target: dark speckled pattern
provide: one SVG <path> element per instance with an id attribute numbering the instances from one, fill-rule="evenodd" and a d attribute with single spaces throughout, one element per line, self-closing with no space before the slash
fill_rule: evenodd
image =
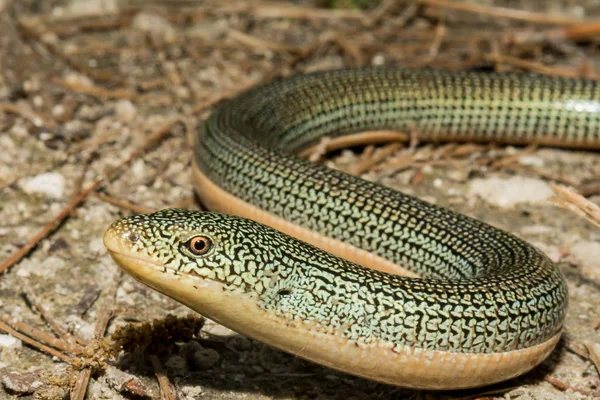
<path id="1" fill-rule="evenodd" d="M 281 218 L 371 252 L 423 275 L 422 279 L 395 277 L 364 269 L 250 221 L 213 214 L 195 214 L 170 211 L 141 219 L 153 227 L 155 247 L 159 247 L 172 218 L 199 229 L 213 229 L 224 235 L 226 246 L 248 246 L 259 250 L 260 257 L 235 263 L 236 267 L 220 273 L 232 290 L 241 289 L 256 294 L 264 308 L 295 319 L 316 320 L 326 326 L 344 326 L 347 337 L 368 342 L 374 338 L 421 348 L 457 352 L 486 353 L 510 351 L 542 343 L 560 331 L 566 313 L 567 295 L 565 283 L 556 266 L 541 252 L 516 237 L 478 221 L 435 206 L 387 188 L 297 158 L 291 153 L 325 136 L 335 136 L 371 129 L 417 129 L 420 140 L 498 141 L 504 143 L 544 143 L 577 147 L 600 148 L 600 91 L 596 82 L 516 74 L 504 75 L 435 72 L 394 69 L 365 69 L 328 72 L 285 79 L 250 91 L 220 106 L 199 131 L 194 157 L 201 171 L 224 190 Z M 259 274 L 275 265 L 290 287 L 290 293 L 282 297 L 259 281 Z M 206 274 L 212 267 L 183 263 L 172 268 L 199 268 Z"/>

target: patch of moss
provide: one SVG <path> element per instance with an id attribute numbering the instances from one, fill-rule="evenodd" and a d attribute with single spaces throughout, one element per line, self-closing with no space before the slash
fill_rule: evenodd
<path id="1" fill-rule="evenodd" d="M 161 352 L 175 342 L 187 342 L 193 338 L 201 329 L 204 323 L 204 319 L 198 316 L 192 315 L 185 317 L 177 317 L 169 315 L 163 319 L 155 320 L 151 323 L 131 324 L 118 328 L 111 336 L 111 342 L 113 352 L 117 352 L 122 349 L 126 352 L 132 352 L 136 350 L 146 351 L 152 354 L 156 354 Z"/>

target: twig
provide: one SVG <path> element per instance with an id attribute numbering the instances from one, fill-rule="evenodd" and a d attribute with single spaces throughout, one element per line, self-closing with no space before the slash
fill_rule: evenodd
<path id="1" fill-rule="evenodd" d="M 313 20 L 336 19 L 354 19 L 366 21 L 366 16 L 363 12 L 355 10 L 335 9 L 330 10 L 317 8 L 287 5 L 279 3 L 238 4 L 232 2 L 228 4 L 224 2 L 217 3 L 224 6 L 219 7 L 217 11 L 224 12 L 238 12 L 247 13 L 258 19 L 272 19 L 277 18 L 296 19 Z"/>
<path id="2" fill-rule="evenodd" d="M 101 200 L 118 207 L 127 210 L 131 211 L 137 214 L 143 214 L 150 213 L 157 210 L 151 208 L 138 205 L 122 200 L 118 199 L 99 193 L 96 193 L 93 195 Z"/>
<path id="3" fill-rule="evenodd" d="M 590 359 L 593 363 L 599 376 L 600 376 L 600 344 L 598 343 L 586 342 L 584 344 L 587 349 L 589 353 L 589 357 Z"/>
<path id="4" fill-rule="evenodd" d="M 71 36 L 71 35 L 88 31 L 111 30 L 117 29 L 129 24 L 135 13 L 127 11 L 120 11 L 119 14 L 111 12 L 104 14 L 95 13 L 85 15 L 77 14 L 73 17 L 69 12 L 59 16 L 51 15 L 45 15 L 41 17 L 24 17 L 20 19 L 20 23 L 29 26 L 44 26 L 44 33 L 51 33 L 61 37 Z"/>
<path id="5" fill-rule="evenodd" d="M 600 228 L 600 208 L 596 205 L 571 189 L 552 184 L 551 186 L 558 196 L 554 196 L 550 199 L 553 203 L 574 213 L 584 218 L 593 224 Z"/>
<path id="6" fill-rule="evenodd" d="M 489 168 L 496 169 L 500 169 L 516 162 L 526 155 L 530 155 L 536 151 L 538 146 L 535 144 L 530 145 L 522 151 L 517 154 L 501 158 L 492 162 Z"/>
<path id="7" fill-rule="evenodd" d="M 589 184 L 584 184 L 578 187 L 577 190 L 583 197 L 590 197 L 595 195 L 600 194 L 600 183 L 591 183 Z"/>
<path id="8" fill-rule="evenodd" d="M 194 113 L 198 113 L 218 103 L 223 100 L 233 96 L 255 85 L 257 83 L 250 81 L 248 81 L 235 88 L 228 90 L 210 98 L 200 103 L 193 107 L 192 112 Z"/>
<path id="9" fill-rule="evenodd" d="M 435 35 L 428 52 L 429 62 L 433 62 L 438 55 L 440 48 L 445 36 L 447 35 L 447 28 L 442 24 L 438 24 L 435 29 Z"/>
<path id="10" fill-rule="evenodd" d="M 587 396 L 591 395 L 593 392 L 582 389 L 577 388 L 570 385 L 554 377 L 548 375 L 544 377 L 544 380 L 552 385 L 556 388 L 562 391 L 570 390 L 583 394 Z"/>
<path id="11" fill-rule="evenodd" d="M 342 51 L 350 56 L 352 60 L 353 66 L 359 66 L 364 64 L 364 58 L 360 47 L 353 43 L 347 40 L 343 36 L 336 32 L 328 31 L 320 36 L 319 39 L 320 45 L 329 42 L 336 44 Z"/>
<path id="12" fill-rule="evenodd" d="M 71 345 L 78 345 L 83 346 L 87 345 L 87 342 L 81 338 L 75 335 L 72 335 L 61 327 L 47 311 L 43 305 L 38 302 L 35 296 L 25 290 L 25 296 L 27 300 L 40 314 L 43 319 L 47 322 L 50 327 L 62 340 Z M 76 349 L 79 353 L 82 349 L 81 347 Z"/>
<path id="13" fill-rule="evenodd" d="M 425 5 L 451 9 L 495 17 L 511 19 L 526 22 L 541 24 L 572 25 L 576 25 L 583 26 L 589 23 L 594 23 L 579 18 L 557 15 L 549 15 L 545 13 L 540 13 L 522 10 L 501 7 L 487 6 L 469 2 L 441 0 L 416 0 L 420 3 Z"/>
<path id="14" fill-rule="evenodd" d="M 89 95 L 105 99 L 133 99 L 137 96 L 129 90 L 125 89 L 108 90 L 98 86 L 85 84 L 80 82 L 73 82 L 55 77 L 52 81 L 53 84 L 59 85 L 74 91 L 75 92 Z"/>
<path id="15" fill-rule="evenodd" d="M 76 381 L 73 389 L 70 394 L 70 400 L 83 400 L 87 391 L 87 386 L 92 372 L 91 368 L 86 368 L 80 371 Z"/>
<path id="16" fill-rule="evenodd" d="M 38 127 L 44 126 L 49 129 L 53 130 L 57 128 L 57 124 L 52 120 L 33 111 L 27 103 L 21 102 L 17 104 L 6 103 L 2 102 L 4 103 L 0 103 L 0 112 L 4 112 L 18 115 L 30 121 L 34 125 Z"/>
<path id="17" fill-rule="evenodd" d="M 91 148 L 96 148 L 105 143 L 120 135 L 122 130 L 111 129 L 104 132 L 98 136 L 93 137 L 80 142 L 72 146 L 67 151 L 72 154 Z"/>
<path id="18" fill-rule="evenodd" d="M 364 173 L 377 164 L 391 155 L 398 150 L 404 146 L 400 143 L 392 143 L 376 151 L 373 156 L 359 163 L 353 167 L 349 169 L 349 173 L 354 175 L 358 175 Z"/>
<path id="19" fill-rule="evenodd" d="M 12 327 L 21 333 L 37 341 L 42 342 L 66 353 L 78 354 L 82 347 L 76 344 L 72 345 L 60 339 L 58 339 L 40 330 L 20 321 L 15 321 L 7 315 L 0 313 L 0 320 Z"/>
<path id="20" fill-rule="evenodd" d="M 400 4 L 397 0 L 383 0 L 378 6 L 369 13 L 368 19 L 370 27 L 377 22 L 387 15 L 394 11 Z M 411 7 L 412 5 L 406 6 Z"/>
<path id="21" fill-rule="evenodd" d="M 529 31 L 524 32 L 510 33 L 505 36 L 504 41 L 507 44 L 516 44 L 518 45 L 538 43 L 548 41 L 571 41 L 575 42 L 593 39 L 597 37 L 600 33 L 600 23 L 588 23 L 590 24 L 566 26 L 556 29 L 546 30 L 541 32 L 537 31 L 533 32 Z"/>
<path id="22" fill-rule="evenodd" d="M 538 176 L 544 179 L 551 181 L 557 182 L 565 185 L 572 186 L 576 186 L 576 182 L 568 178 L 560 176 L 556 176 L 541 169 L 537 167 L 518 164 L 512 164 L 502 167 L 506 170 L 516 172 L 520 172 L 524 171 Z"/>
<path id="23" fill-rule="evenodd" d="M 243 32 L 232 29 L 228 30 L 228 36 L 233 39 L 252 48 L 263 49 L 268 49 L 277 52 L 283 51 L 287 52 L 296 53 L 300 55 L 306 54 L 310 49 L 303 47 L 286 45 L 286 44 L 269 41 L 251 36 Z"/>
<path id="24" fill-rule="evenodd" d="M 379 144 L 393 142 L 400 142 L 404 143 L 409 141 L 409 135 L 401 132 L 385 130 L 379 131 L 371 131 L 334 138 L 328 139 L 324 147 L 325 153 L 345 148 L 373 144 Z M 316 152 L 321 151 L 323 146 L 322 144 L 318 144 L 307 147 L 298 153 L 298 156 L 304 158 L 309 158 Z"/>
<path id="25" fill-rule="evenodd" d="M 516 385 L 508 387 L 504 387 L 497 389 L 487 390 L 483 392 L 466 396 L 464 397 L 454 398 L 454 400 L 478 400 L 491 399 L 487 396 L 500 395 L 505 393 L 522 387 L 522 385 Z M 502 398 L 499 396 L 490 397 L 493 399 Z"/>
<path id="26" fill-rule="evenodd" d="M 113 312 L 115 298 L 118 287 L 122 277 L 122 270 L 118 270 L 114 275 L 112 283 L 107 292 L 100 308 L 100 313 L 97 318 L 94 333 L 94 338 L 97 340 L 103 338 L 109 321 L 112 316 Z"/>
<path id="27" fill-rule="evenodd" d="M 525 60 L 510 56 L 493 53 L 484 56 L 484 59 L 500 64 L 507 64 L 530 71 L 547 75 L 565 77 L 585 77 L 589 79 L 598 79 L 598 76 L 592 71 L 583 71 L 571 68 L 548 66 L 537 62 Z"/>
<path id="28" fill-rule="evenodd" d="M 413 165 L 417 167 L 421 165 L 415 163 L 414 155 L 409 153 L 405 153 L 391 159 L 375 167 L 373 170 L 377 171 L 384 170 L 392 170 L 392 169 L 396 172 L 407 168 Z"/>
<path id="29" fill-rule="evenodd" d="M 136 149 L 120 164 L 110 170 L 105 176 L 98 179 L 86 188 L 75 198 L 69 202 L 57 216 L 28 241 L 25 245 L 6 260 L 0 264 L 0 273 L 9 268 L 19 261 L 26 255 L 44 238 L 56 229 L 84 199 L 93 191 L 100 187 L 104 182 L 113 178 L 115 174 L 134 160 L 154 146 L 168 135 L 173 127 L 180 121 L 178 120 L 172 120 L 167 123 L 150 135 L 145 144 Z"/>
<path id="30" fill-rule="evenodd" d="M 68 356 L 27 336 L 13 329 L 1 320 L 0 321 L 0 330 L 2 330 L 14 337 L 19 339 L 27 343 L 36 348 L 49 354 L 62 360 L 67 363 L 71 363 L 72 359 Z"/>
<path id="31" fill-rule="evenodd" d="M 72 192 L 70 200 L 75 200 L 81 191 L 82 191 L 85 178 L 85 176 L 91 164 L 94 157 L 94 153 L 92 151 L 86 158 L 84 162 L 83 161 L 83 166 L 79 175 L 74 183 Z"/>
<path id="32" fill-rule="evenodd" d="M 187 197 L 169 206 L 171 208 L 188 208 L 194 205 L 196 201 L 196 197 L 194 195 Z"/>
<path id="33" fill-rule="evenodd" d="M 177 400 L 171 389 L 171 386 L 168 378 L 158 359 L 155 355 L 150 355 L 150 360 L 156 376 L 160 387 L 163 400 Z"/>
<path id="34" fill-rule="evenodd" d="M 5 1 L 1 3 L 0 4 L 0 15 L 8 8 L 11 2 L 10 1 Z"/>
<path id="35" fill-rule="evenodd" d="M 99 314 L 96 320 L 94 332 L 94 340 L 101 340 L 104 336 L 107 327 L 114 310 L 114 303 L 117 290 L 123 272 L 119 270 L 119 271 L 115 273 L 112 284 L 106 294 L 103 302 L 99 309 Z M 89 380 L 91 376 L 92 369 L 88 366 L 79 372 L 79 376 L 73 389 L 71 392 L 71 400 L 84 400 Z"/>
<path id="36" fill-rule="evenodd" d="M 327 136 L 321 138 L 317 144 L 310 147 L 302 151 L 298 156 L 306 158 L 309 160 L 316 163 L 328 152 L 328 146 L 332 139 L 331 137 Z"/>
<path id="37" fill-rule="evenodd" d="M 33 39 L 50 53 L 75 70 L 84 74 L 97 81 L 108 82 L 115 82 L 114 74 L 101 73 L 83 64 L 76 62 L 69 57 L 56 45 L 47 41 L 42 40 L 42 34 L 36 29 L 43 25 L 40 18 L 36 17 L 26 17 L 24 18 L 20 18 L 18 22 L 22 32 L 28 37 Z"/>

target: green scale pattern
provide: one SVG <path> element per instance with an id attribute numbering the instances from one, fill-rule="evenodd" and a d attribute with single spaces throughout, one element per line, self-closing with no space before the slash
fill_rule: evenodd
<path id="1" fill-rule="evenodd" d="M 376 254 L 422 275 L 420 279 L 396 277 L 364 269 L 246 220 L 212 216 L 215 230 L 222 224 L 232 224 L 227 242 L 233 247 L 244 236 L 244 249 L 261 257 L 230 269 L 222 279 L 228 282 L 230 274 L 242 289 L 259 297 L 263 308 L 294 319 L 319 321 L 324 328 L 344 327 L 346 337 L 367 343 L 379 339 L 395 344 L 455 352 L 492 353 L 528 347 L 545 341 L 560 331 L 566 312 L 567 288 L 557 267 L 541 252 L 514 236 L 483 223 L 370 182 L 299 159 L 292 153 L 323 137 L 376 129 L 416 130 L 420 140 L 494 141 L 511 143 L 552 143 L 579 147 L 600 148 L 600 90 L 594 81 L 548 78 L 535 75 L 511 74 L 504 75 L 369 68 L 326 72 L 281 80 L 253 90 L 221 105 L 199 131 L 194 155 L 198 167 L 218 186 L 240 198 L 286 220 Z M 275 266 L 290 287 L 280 294 L 275 283 L 256 285 L 259 273 Z M 203 219 L 189 214 L 195 222 Z"/>

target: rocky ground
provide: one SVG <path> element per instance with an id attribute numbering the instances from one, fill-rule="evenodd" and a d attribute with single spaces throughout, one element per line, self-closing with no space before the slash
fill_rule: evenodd
<path id="1" fill-rule="evenodd" d="M 600 19 L 600 2 L 479 1 L 486 7 L 506 6 L 532 12 L 516 19 L 499 8 L 457 10 L 443 6 L 446 1 L 385 1 L 375 9 L 319 9 L 309 2 L 263 2 L 70 0 L 34 1 L 0 1 L 0 264 L 25 247 L 43 227 L 56 219 L 70 202 L 76 205 L 64 220 L 0 276 L 0 323 L 20 321 L 17 330 L 40 339 L 27 328 L 34 327 L 54 337 L 35 304 L 42 304 L 48 319 L 59 326 L 57 336 L 66 340 L 75 334 L 87 353 L 74 361 L 68 351 L 57 351 L 53 357 L 11 335 L 0 335 L 0 398 L 62 398 L 71 388 L 81 398 L 87 370 L 92 372 L 87 394 L 89 399 L 158 398 L 160 380 L 180 399 L 323 399 L 456 398 L 567 399 L 600 398 L 600 376 L 593 360 L 600 352 L 600 230 L 584 219 L 550 203 L 553 183 L 575 187 L 591 201 L 600 204 L 600 156 L 594 152 L 552 149 L 415 143 L 410 147 L 397 144 L 347 149 L 313 159 L 477 218 L 512 232 L 539 247 L 560 265 L 569 285 L 570 303 L 564 336 L 555 352 L 542 365 L 523 377 L 493 387 L 455 393 L 433 393 L 395 388 L 359 379 L 311 364 L 234 333 L 210 321 L 191 339 L 185 335 L 158 348 L 125 351 L 102 364 L 107 345 L 98 341 L 108 317 L 107 337 L 124 325 L 159 320 L 158 325 L 181 331 L 183 322 L 166 318 L 168 314 L 185 317 L 190 310 L 121 274 L 107 254 L 100 238 L 108 225 L 120 216 L 174 206 L 197 208 L 190 177 L 189 136 L 217 102 L 257 83 L 294 73 L 357 65 L 398 65 L 447 69 L 518 70 L 596 79 L 599 59 L 595 25 L 575 21 Z M 146 326 L 127 332 L 137 340 L 161 329 Z M 80 202 L 72 200 L 89 187 L 91 192 Z M 198 325 L 198 321 L 186 320 L 186 329 Z M 587 27 L 575 34 L 572 26 Z"/>

